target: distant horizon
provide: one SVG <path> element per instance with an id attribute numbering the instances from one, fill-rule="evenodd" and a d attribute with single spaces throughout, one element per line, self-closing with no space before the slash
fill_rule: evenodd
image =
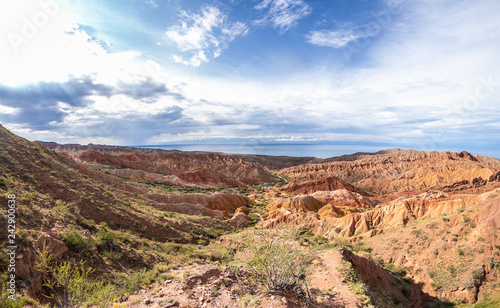
<path id="1" fill-rule="evenodd" d="M 291 152 L 283 152 L 284 154 L 278 154 L 281 152 L 274 152 L 269 148 L 282 146 L 285 147 L 298 147 L 297 151 L 292 153 L 316 153 L 319 151 L 299 149 L 302 147 L 310 146 L 310 144 L 264 144 L 259 146 L 268 150 L 258 151 L 251 153 L 241 151 L 235 152 L 214 151 L 202 150 L 187 150 L 187 147 L 194 148 L 199 148 L 201 149 L 208 144 L 166 144 L 162 145 L 149 145 L 131 146 L 129 147 L 148 148 L 169 149 L 172 147 L 179 147 L 178 151 L 193 151 L 220 152 L 230 154 L 253 154 L 260 155 L 281 156 L 304 157 L 310 157 L 321 158 L 323 159 L 345 155 L 350 155 L 361 152 L 368 153 L 375 153 L 381 151 L 397 148 L 403 150 L 427 151 L 432 152 L 432 151 L 443 152 L 447 151 L 459 153 L 465 151 L 473 155 L 479 155 L 493 158 L 500 159 L 500 150 L 496 150 L 480 152 L 476 150 L 469 150 L 460 148 L 448 149 L 447 148 L 430 150 L 409 148 L 404 147 L 392 146 L 385 147 L 364 145 L 352 146 L 348 149 L 344 150 L 330 151 L 336 155 L 325 156 L 309 155 L 292 155 L 286 154 Z M 317 147 L 327 145 L 333 148 L 332 149 L 328 148 L 320 151 L 324 152 L 328 152 L 334 148 L 332 147 L 348 147 L 345 145 L 337 145 L 330 143 L 319 143 L 314 145 Z M 245 148 L 240 145 L 220 144 L 209 144 L 213 147 L 221 146 L 224 147 L 232 146 Z M 249 145 L 252 149 L 255 146 Z"/>
<path id="2" fill-rule="evenodd" d="M 264 155 L 273 156 L 310 157 L 319 158 L 323 159 L 359 153 L 374 153 L 391 149 L 444 152 L 446 151 L 459 153 L 465 151 L 471 154 L 500 159 L 500 150 L 493 150 L 480 152 L 476 149 L 456 148 L 422 149 L 400 146 L 373 144 L 369 145 L 365 144 L 346 143 L 346 142 L 341 143 L 333 141 L 319 141 L 315 142 L 310 141 L 306 142 L 245 143 L 198 143 L 194 142 L 184 143 L 155 144 L 145 145 L 129 145 L 101 144 L 89 143 L 85 144 L 77 143 L 57 143 L 62 145 L 69 144 L 77 144 L 83 146 L 108 146 L 125 147 L 149 149 L 174 150 L 186 152 L 216 152 L 230 154 Z M 56 142 L 54 141 L 41 141 L 44 142 Z M 324 153 L 319 156 L 318 153 Z"/>

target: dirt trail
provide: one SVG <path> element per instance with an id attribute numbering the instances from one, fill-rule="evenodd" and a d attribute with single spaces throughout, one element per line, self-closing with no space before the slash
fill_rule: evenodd
<path id="1" fill-rule="evenodd" d="M 314 263 L 312 273 L 309 274 L 311 289 L 317 288 L 323 292 L 321 293 L 330 293 L 335 299 L 335 301 L 340 307 L 351 308 L 363 307 L 357 295 L 351 291 L 343 281 L 342 274 L 337 269 L 341 264 L 340 262 L 342 257 L 337 250 L 328 250 L 318 255 L 318 259 Z"/>

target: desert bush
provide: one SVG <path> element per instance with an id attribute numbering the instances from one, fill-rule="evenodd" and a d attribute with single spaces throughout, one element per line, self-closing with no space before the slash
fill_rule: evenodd
<path id="1" fill-rule="evenodd" d="M 406 271 L 402 268 L 396 266 L 392 263 L 386 263 L 388 264 L 384 264 L 384 268 L 389 271 L 395 275 L 400 277 L 404 277 L 406 275 Z"/>
<path id="2" fill-rule="evenodd" d="M 432 288 L 436 291 L 438 291 L 442 289 L 442 285 L 440 283 L 436 282 L 432 282 L 431 285 Z"/>
<path id="3" fill-rule="evenodd" d="M 305 245 L 306 243 L 309 245 L 315 246 L 315 247 L 319 248 L 319 246 L 324 246 L 320 248 L 330 248 L 328 244 L 328 239 L 323 236 L 319 235 L 315 236 L 310 230 L 306 230 L 308 231 L 302 232 L 298 231 L 298 235 L 297 240 L 300 245 Z"/>
<path id="4" fill-rule="evenodd" d="M 51 253 L 47 248 L 45 241 L 41 248 L 37 249 L 37 259 L 34 268 L 42 275 L 43 285 L 51 293 L 47 297 L 52 299 L 61 307 L 86 307 L 90 306 L 103 307 L 108 307 L 112 302 L 116 300 L 119 294 L 115 286 L 101 280 L 96 280 L 90 279 L 90 275 L 95 271 L 90 267 L 86 267 L 85 262 L 81 261 L 78 263 L 65 262 L 59 263 L 55 262 Z"/>
<path id="5" fill-rule="evenodd" d="M 382 266 L 384 265 L 384 261 L 382 257 L 378 256 L 372 259 L 372 260 Z"/>
<path id="6" fill-rule="evenodd" d="M 95 244 L 92 239 L 86 240 L 74 227 L 70 227 L 63 232 L 62 238 L 63 242 L 67 245 L 69 249 L 77 253 L 82 253 L 85 255 L 89 255 L 94 249 Z"/>
<path id="7" fill-rule="evenodd" d="M 141 269 L 133 273 L 128 274 L 126 273 L 118 273 L 116 279 L 121 288 L 125 294 L 130 294 L 138 290 L 143 286 L 147 285 L 153 280 L 150 273 L 145 269 Z"/>
<path id="8" fill-rule="evenodd" d="M 108 231 L 104 228 L 103 228 L 97 232 L 97 242 L 99 246 L 106 247 L 111 247 L 114 243 L 115 236 L 113 232 Z"/>
<path id="9" fill-rule="evenodd" d="M 0 291 L 0 307 L 5 308 L 13 308 L 34 307 L 39 307 L 40 305 L 37 301 L 29 297 L 24 294 L 19 297 L 17 297 L 13 300 L 9 298 L 8 299 L 8 294 L 3 292 L 4 291 Z M 0 281 L 4 282 L 2 280 L 2 279 L 0 279 Z M 3 283 L 1 284 L 4 285 Z"/>
<path id="10" fill-rule="evenodd" d="M 364 242 L 357 242 L 353 245 L 352 250 L 355 252 L 365 252 L 370 253 L 372 252 L 372 248 L 370 247 L 366 247 Z"/>
<path id="11" fill-rule="evenodd" d="M 333 241 L 333 247 L 340 248 L 344 247 L 347 248 L 352 249 L 353 247 L 352 243 L 348 240 L 344 238 L 340 237 L 338 238 L 334 238 Z"/>
<path id="12" fill-rule="evenodd" d="M 294 293 L 303 298 L 309 297 L 309 291 L 307 285 L 305 273 L 307 266 L 312 259 L 313 253 L 302 249 L 300 247 L 295 240 L 297 236 L 294 231 L 284 230 L 255 230 L 255 236 L 247 241 L 243 252 L 236 255 L 231 267 L 241 269 L 248 274 L 248 280 L 251 286 L 263 291 L 290 293 Z"/>

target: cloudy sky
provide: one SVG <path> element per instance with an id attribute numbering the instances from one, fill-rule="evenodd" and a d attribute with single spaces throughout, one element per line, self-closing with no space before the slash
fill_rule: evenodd
<path id="1" fill-rule="evenodd" d="M 129 0 L 123 1 L 12 0 L 0 2 L 0 123 L 25 138 L 63 143 L 134 145 L 198 143 L 257 144 L 279 143 L 350 145 L 353 152 L 365 145 L 383 148 L 396 147 L 423 150 L 467 150 L 473 153 L 500 157 L 500 2 L 496 0 L 234 0 L 195 1 L 191 0 Z"/>

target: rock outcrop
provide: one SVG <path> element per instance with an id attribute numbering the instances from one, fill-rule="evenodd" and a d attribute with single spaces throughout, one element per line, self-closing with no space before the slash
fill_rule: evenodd
<path id="1" fill-rule="evenodd" d="M 369 196 L 369 194 L 348 183 L 333 176 L 329 176 L 318 180 L 306 181 L 298 183 L 293 182 L 281 188 L 282 191 L 294 194 L 311 194 L 315 192 L 322 191 L 333 191 L 343 189 L 354 192 L 360 194 L 364 196 Z"/>
<path id="2" fill-rule="evenodd" d="M 350 191 L 346 189 L 338 189 L 340 190 L 328 191 L 318 191 L 310 195 L 323 203 L 334 205 L 338 207 L 368 208 L 371 208 L 377 205 L 378 202 L 368 197 L 366 197 L 358 193 Z"/>
<path id="3" fill-rule="evenodd" d="M 234 211 L 239 208 L 244 207 L 252 202 L 247 197 L 235 194 L 229 194 L 216 193 L 212 194 L 147 194 L 146 197 L 151 200 L 156 201 L 156 203 L 150 203 L 154 206 L 166 211 L 176 212 L 191 215 L 202 215 L 206 214 L 210 216 L 219 217 L 221 216 L 218 211 L 223 212 L 222 216 L 227 217 L 228 213 Z"/>
<path id="4" fill-rule="evenodd" d="M 329 215 L 325 213 L 327 209 L 322 209 L 317 213 L 311 212 L 307 212 L 275 210 L 268 216 L 269 220 L 265 222 L 265 226 L 270 227 L 274 227 L 278 225 L 305 225 L 310 227 L 315 234 L 320 234 L 331 239 L 338 236 L 347 237 L 357 235 L 365 237 L 370 237 L 380 233 L 385 229 L 400 227 L 405 226 L 410 222 L 418 219 L 427 219 L 437 217 L 457 211 L 465 206 L 467 202 L 471 203 L 473 199 L 460 199 L 448 200 L 445 194 L 436 191 L 432 191 L 419 195 L 406 198 L 401 198 L 380 207 L 361 213 L 353 213 L 342 216 L 338 209 L 333 209 L 333 214 Z"/>
<path id="5" fill-rule="evenodd" d="M 272 201 L 265 209 L 270 213 L 282 208 L 286 209 L 293 213 L 303 213 L 311 211 L 315 212 L 322 208 L 325 204 L 311 196 L 299 195 L 299 196 L 284 198 L 277 198 Z"/>

